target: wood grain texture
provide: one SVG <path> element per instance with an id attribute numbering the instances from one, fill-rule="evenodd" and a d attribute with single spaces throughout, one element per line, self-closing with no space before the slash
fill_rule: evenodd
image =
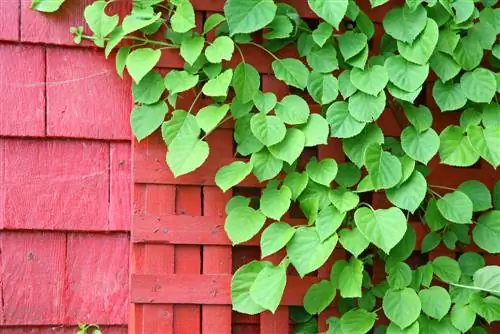
<path id="1" fill-rule="evenodd" d="M 30 46 L 7 44 L 0 44 L 0 90 L 2 94 L 0 101 L 0 136 L 45 136 L 45 131 L 45 51 L 43 47 L 39 46 Z M 4 14 L 4 7 L 11 1 L 0 1 L 0 36 L 4 33 L 2 25 L 6 23 L 2 17 Z M 9 8 L 6 8 L 8 16 L 13 16 Z"/>
<path id="2" fill-rule="evenodd" d="M 123 80 L 116 75 L 114 61 L 105 59 L 101 50 L 53 48 L 47 48 L 47 135 L 56 136 L 101 139 L 119 139 L 128 140 L 130 136 L 129 116 L 132 109 L 132 102 L 129 79 Z"/>
<path id="3" fill-rule="evenodd" d="M 0 1 L 0 40 L 15 41 L 19 39 L 19 0 L 12 0 L 8 1 Z"/>
<path id="4" fill-rule="evenodd" d="M 124 142 L 117 143 L 113 141 L 110 145 L 110 193 L 109 216 L 109 224 L 108 229 L 113 230 L 130 231 L 131 215 L 132 211 L 131 206 L 131 151 L 130 143 Z"/>
<path id="5" fill-rule="evenodd" d="M 4 228 L 15 229 L 82 230 L 107 230 L 108 221 L 109 181 L 109 145 L 101 142 L 81 141 L 51 140 L 42 141 L 19 139 L 0 139 L 3 143 L 4 157 L 4 172 L 0 180 L 0 191 L 4 196 L 4 209 L 0 214 L 4 216 Z"/>
<path id="6" fill-rule="evenodd" d="M 64 292 L 66 281 L 65 273 L 66 253 L 66 234 L 58 233 L 32 232 L 3 232 L 0 236 L 0 248 L 2 260 L 1 267 L 1 272 L 3 283 L 3 295 L 4 323 L 11 325 L 31 325 L 60 324 L 64 322 L 64 313 L 65 309 Z"/>

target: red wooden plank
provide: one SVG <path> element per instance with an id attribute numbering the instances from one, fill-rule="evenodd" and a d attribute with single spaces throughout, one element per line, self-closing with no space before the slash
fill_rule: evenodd
<path id="1" fill-rule="evenodd" d="M 78 322 L 104 324 L 126 324 L 128 313 L 128 282 L 129 240 L 128 235 L 124 233 L 107 235 L 99 234 L 77 234 L 73 233 L 68 235 L 67 258 L 67 274 L 68 286 L 65 292 L 67 302 L 65 324 L 74 324 Z"/>
<path id="2" fill-rule="evenodd" d="M 1 275 L 3 279 L 3 295 L 4 323 L 8 325 L 30 325 L 58 324 L 63 323 L 65 305 L 63 296 L 65 285 L 66 235 L 61 233 L 27 232 L 22 233 L 16 232 L 4 232 L 0 236 L 0 249 L 2 257 Z"/>
<path id="3" fill-rule="evenodd" d="M 232 311 L 230 306 L 208 305 L 202 305 L 202 333 L 211 334 L 209 333 L 231 334 L 231 319 Z M 203 246 L 203 274 L 231 274 L 232 264 L 231 246 Z M 203 213 L 205 217 L 224 217 L 225 213 L 224 209 L 227 201 L 231 197 L 229 193 L 223 194 L 217 187 L 203 187 Z"/>
<path id="4" fill-rule="evenodd" d="M 264 334 L 266 333 L 285 334 L 289 334 L 289 328 L 288 307 L 280 306 L 274 314 L 268 311 L 262 313 L 260 317 L 260 333 Z"/>
<path id="5" fill-rule="evenodd" d="M 109 218 L 109 224 L 108 228 L 112 230 L 130 231 L 131 213 L 131 147 L 130 143 L 110 143 L 110 195 Z"/>
<path id="6" fill-rule="evenodd" d="M 90 32 L 84 21 L 83 12 L 86 5 L 90 4 L 94 1 L 92 0 L 66 1 L 57 12 L 48 14 L 35 11 L 30 9 L 30 1 L 21 0 L 21 40 L 27 42 L 44 43 L 74 46 L 73 38 L 69 31 L 69 27 L 85 26 L 84 34 L 89 34 Z M 117 1 L 108 7 L 109 14 L 113 14 L 117 13 L 123 15 L 129 11 L 131 1 Z M 90 46 L 92 43 L 84 41 L 82 45 Z"/>
<path id="7" fill-rule="evenodd" d="M 131 276 L 131 298 L 132 302 L 141 303 L 147 302 L 152 303 L 197 304 L 220 305 L 230 305 L 230 285 L 231 275 L 220 274 L 208 275 L 185 274 L 181 275 L 144 275 L 136 274 Z M 303 297 L 310 285 L 318 281 L 317 277 L 307 276 L 302 279 L 297 276 L 288 276 L 287 281 L 288 281 L 282 301 L 282 305 L 286 306 L 293 305 L 302 305 L 303 301 Z"/>
<path id="8" fill-rule="evenodd" d="M 2 97 L 0 100 L 0 135 L 7 136 L 45 136 L 45 131 L 45 53 L 44 47 L 34 46 L 21 46 L 9 44 L 0 44 L 0 89 L 2 92 Z M 14 14 L 7 8 L 5 13 L 1 6 L 10 6 L 11 1 L 0 1 L 0 36 L 4 33 L 3 28 L 3 24 L 5 24 L 4 13 L 11 18 Z"/>
<path id="9" fill-rule="evenodd" d="M 200 306 L 196 305 L 174 305 L 174 333 L 201 333 L 201 317 Z M 175 271 L 176 275 L 189 274 L 199 274 L 201 271 L 201 251 L 200 246 L 183 246 L 175 246 Z M 176 194 L 176 215 L 201 215 L 202 211 L 202 196 L 200 187 L 178 186 Z"/>
<path id="10" fill-rule="evenodd" d="M 100 142 L 53 140 L 42 141 L 30 140 L 1 139 L 4 143 L 4 176 L 0 175 L 0 191 L 5 197 L 4 211 L 0 214 L 4 215 L 4 228 L 15 229 L 81 230 L 106 230 L 108 222 L 109 172 L 109 147 L 107 143 Z"/>
<path id="11" fill-rule="evenodd" d="M 68 327 L 63 327 L 59 325 L 55 325 L 51 326 L 10 326 L 0 327 L 0 333 L 5 334 L 64 334 L 74 334 L 78 330 L 75 325 Z M 101 324 L 100 328 L 103 333 L 108 334 L 126 334 L 128 329 L 124 326 L 102 326 Z"/>
<path id="12" fill-rule="evenodd" d="M 8 1 L 0 1 L 0 40 L 18 41 L 19 37 L 19 0 L 12 0 Z"/>
<path id="13" fill-rule="evenodd" d="M 128 140 L 130 136 L 129 114 L 132 108 L 132 100 L 130 90 L 130 79 L 122 80 L 116 75 L 114 61 L 106 60 L 100 50 L 49 48 L 47 52 L 47 135 L 54 136 L 107 139 L 121 139 Z"/>

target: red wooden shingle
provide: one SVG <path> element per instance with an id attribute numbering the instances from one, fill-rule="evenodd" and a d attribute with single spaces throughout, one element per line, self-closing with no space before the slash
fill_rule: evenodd
<path id="1" fill-rule="evenodd" d="M 3 293 L 4 323 L 8 325 L 20 325 L 31 324 L 38 325 L 63 323 L 65 305 L 63 297 L 65 285 L 66 235 L 61 233 L 27 232 L 3 232 L 0 236 L 0 247 L 2 259 L 1 268 L 1 273 L 3 281 Z"/>
<path id="2" fill-rule="evenodd" d="M 106 230 L 108 223 L 109 171 L 109 145 L 102 142 L 55 140 L 47 140 L 43 141 L 19 139 L 0 139 L 3 143 L 4 157 L 4 173 L 0 177 L 0 191 L 4 197 L 4 209 L 0 214 L 4 216 L 4 228 L 15 229 L 78 230 Z"/>
<path id="3" fill-rule="evenodd" d="M 109 218 L 109 230 L 117 230 L 130 231 L 131 213 L 131 147 L 130 143 L 110 143 L 110 195 Z"/>
<path id="4" fill-rule="evenodd" d="M 121 80 L 116 73 L 114 62 L 105 58 L 101 51 L 95 50 L 55 48 L 48 48 L 47 53 L 47 134 L 51 136 L 73 137 L 103 139 L 130 139 L 130 128 L 129 117 L 132 106 L 129 79 Z"/>
<path id="5" fill-rule="evenodd" d="M 18 41 L 19 37 L 19 0 L 5 0 L 0 2 L 0 40 Z"/>
<path id="6" fill-rule="evenodd" d="M 58 325 L 54 325 L 52 326 L 34 326 L 12 327 L 0 327 L 0 334 L 46 334 L 74 334 L 78 330 L 76 325 L 65 327 Z M 101 331 L 106 334 L 124 334 L 128 333 L 126 326 L 100 326 Z"/>
<path id="7" fill-rule="evenodd" d="M 44 136 L 45 134 L 45 61 L 45 51 L 43 47 L 35 46 L 21 46 L 9 44 L 0 44 L 0 90 L 2 94 L 0 101 L 0 135 L 7 136 Z M 0 7 L 5 6 L 8 1 L 0 1 Z M 0 8 L 0 23 L 2 20 L 3 10 Z M 0 24 L 0 34 L 2 34 L 2 23 Z"/>
<path id="8" fill-rule="evenodd" d="M 128 235 L 124 233 L 106 235 L 100 234 L 82 234 L 72 233 L 68 235 L 67 258 L 67 290 L 65 291 L 67 302 L 65 320 L 66 325 L 78 322 L 104 324 L 126 324 L 128 313 L 128 277 L 129 243 Z"/>

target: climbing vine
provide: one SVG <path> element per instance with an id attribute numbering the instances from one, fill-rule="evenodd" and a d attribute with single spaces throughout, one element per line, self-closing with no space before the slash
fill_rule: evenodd
<path id="1" fill-rule="evenodd" d="M 160 129 L 168 151 L 165 160 L 175 177 L 192 172 L 203 164 L 211 152 L 206 138 L 225 121 L 233 120 L 237 159 L 216 172 L 215 183 L 226 192 L 252 174 L 265 186 L 259 199 L 235 195 L 227 204 L 225 230 L 234 245 L 246 242 L 263 230 L 260 245 L 263 258 L 285 248 L 286 254 L 277 266 L 268 261 L 253 261 L 236 270 L 231 285 L 233 309 L 249 315 L 278 309 L 291 266 L 302 277 L 320 268 L 340 244 L 351 258 L 334 262 L 330 278 L 312 285 L 304 297 L 304 309 L 294 309 L 291 316 L 301 324 L 296 332 L 317 333 L 312 316 L 322 312 L 336 299 L 340 316 L 328 318 L 329 333 L 367 333 L 375 326 L 375 333 L 486 333 L 485 324 L 500 320 L 500 267 L 487 265 L 481 253 L 463 250 L 473 243 L 486 253 L 500 254 L 500 182 L 490 191 L 481 181 L 468 180 L 455 189 L 428 184 L 425 177 L 433 171 L 427 166 L 433 158 L 449 166 L 468 167 L 482 159 L 496 169 L 500 163 L 500 75 L 490 69 L 500 67 L 500 12 L 495 0 L 409 0 L 390 9 L 383 19 L 384 35 L 379 45 L 373 46 L 375 26 L 354 0 L 307 0 L 309 7 L 322 21 L 304 21 L 292 6 L 270 0 L 225 0 L 224 15 L 216 13 L 207 17 L 202 27 L 196 26 L 194 8 L 188 0 L 135 0 L 132 11 L 122 19 L 105 11 L 110 2 L 99 0 L 86 7 L 83 14 L 92 34 L 86 35 L 82 27 L 71 28 L 76 43 L 87 40 L 104 49 L 106 58 L 116 49 L 116 70 L 121 77 L 126 69 L 134 81 L 132 89 L 135 105 L 131 115 L 131 128 L 139 141 Z M 245 51 L 255 47 L 271 57 L 274 77 L 290 87 L 290 93 L 279 101 L 274 93 L 262 91 L 259 71 L 247 61 Z M 441 245 L 463 253 L 456 259 L 441 255 L 419 266 L 407 261 L 417 245 L 414 224 L 423 225 L 429 231 L 419 246 L 424 254 Z M 433 127 L 433 114 L 420 97 L 427 78 L 435 76 L 431 96 L 440 112 L 459 112 L 459 124 L 448 124 L 439 134 Z M 313 157 L 300 164 L 304 150 L 327 144 L 329 136 L 340 140 L 347 162 L 338 163 L 334 159 Z M 399 139 L 384 135 L 379 117 L 385 112 L 397 113 L 404 127 Z M 164 76 L 154 69 L 165 51 L 177 53 L 185 63 L 183 70 L 171 70 Z M 393 207 L 378 210 L 361 199 L 369 192 L 383 192 Z M 308 224 L 294 225 L 282 218 L 297 204 Z M 384 261 L 386 277 L 380 282 L 372 282 L 370 274 L 376 261 Z M 191 108 L 184 110 L 177 108 L 177 100 L 186 92 L 195 92 Z M 279 57 L 279 49 L 296 48 L 297 58 Z M 382 313 L 391 321 L 388 326 L 374 325 Z M 197 111 L 194 107 L 201 97 L 212 102 Z M 389 0 L 369 0 L 374 9 Z M 310 111 L 311 102 L 321 106 L 320 113 Z M 45 1 L 35 0 L 38 7 Z"/>

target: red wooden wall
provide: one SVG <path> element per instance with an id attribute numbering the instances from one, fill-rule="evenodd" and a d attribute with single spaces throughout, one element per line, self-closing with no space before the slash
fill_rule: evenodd
<path id="1" fill-rule="evenodd" d="M 68 26 L 82 24 L 83 7 L 91 1 L 69 0 L 58 14 L 41 14 L 29 9 L 30 1 L 4 0 L 0 2 L 0 280 L 0 333 L 12 334 L 29 333 L 74 333 L 77 322 L 100 323 L 106 334 L 127 333 L 128 311 L 130 196 L 130 134 L 128 118 L 131 106 L 130 83 L 116 77 L 113 63 L 105 60 L 101 52 L 87 47 L 73 46 Z"/>

